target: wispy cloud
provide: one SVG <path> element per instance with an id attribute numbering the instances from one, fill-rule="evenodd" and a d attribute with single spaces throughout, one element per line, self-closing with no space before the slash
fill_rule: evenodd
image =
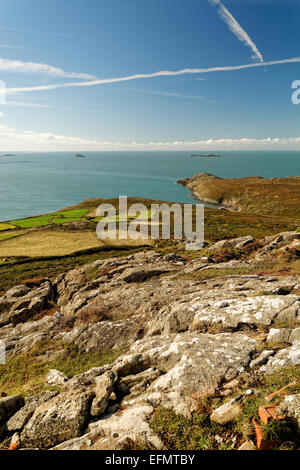
<path id="1" fill-rule="evenodd" d="M 5 105 L 8 106 L 25 107 L 36 108 L 47 108 L 50 106 L 46 104 L 34 103 L 30 102 L 16 101 L 6 100 L 6 101 Z"/>
<path id="2" fill-rule="evenodd" d="M 128 89 L 136 92 L 141 93 L 156 95 L 168 97 L 173 97 L 185 99 L 198 100 L 204 100 L 204 97 L 196 95 L 187 95 L 175 92 L 171 92 L 154 90 L 145 89 L 137 88 L 128 88 Z"/>
<path id="3" fill-rule="evenodd" d="M 253 138 L 233 138 L 201 139 L 193 141 L 149 142 L 117 142 L 96 140 L 62 135 L 49 132 L 40 132 L 29 130 L 25 131 L 21 131 L 0 123 L 0 136 L 2 148 L 6 150 L 41 151 L 48 151 L 55 150 L 59 151 L 68 150 L 72 151 L 87 150 L 92 150 L 96 151 L 103 150 L 195 150 L 229 150 L 234 149 L 238 150 L 261 149 L 300 149 L 300 137 L 268 137 L 259 139 Z"/>
<path id="4" fill-rule="evenodd" d="M 8 27 L 0 26 L 0 30 L 4 30 L 8 31 L 24 33 L 29 34 L 33 34 L 50 36 L 61 37 L 69 37 L 71 38 L 78 37 L 78 36 L 71 34 L 62 33 L 48 32 L 43 31 L 29 30 L 20 28 Z"/>
<path id="5" fill-rule="evenodd" d="M 230 12 L 223 4 L 220 0 L 209 0 L 210 4 L 217 6 L 217 11 L 219 15 L 227 25 L 230 30 L 238 39 L 240 41 L 247 45 L 251 49 L 253 53 L 253 58 L 261 62 L 265 61 L 264 60 L 262 55 L 255 44 L 249 36 L 248 34 L 232 15 Z"/>
<path id="6" fill-rule="evenodd" d="M 72 82 L 61 84 L 45 85 L 41 85 L 29 87 L 6 88 L 6 94 L 51 90 L 62 88 L 77 87 L 87 87 L 108 84 L 123 82 L 134 80 L 155 78 L 157 77 L 174 76 L 190 74 L 202 74 L 216 72 L 222 72 L 235 71 L 260 67 L 271 66 L 295 63 L 300 63 L 300 56 L 288 59 L 276 60 L 265 62 L 256 62 L 248 64 L 232 66 L 213 67 L 207 68 L 188 68 L 175 71 L 165 70 L 147 74 L 138 74 L 120 77 L 101 79 L 79 82 Z"/>
<path id="7" fill-rule="evenodd" d="M 14 45 L 4 44 L 0 44 L 0 48 L 13 49 L 32 49 L 32 48 L 24 46 Z"/>
<path id="8" fill-rule="evenodd" d="M 31 62 L 23 62 L 23 61 L 0 58 L 0 71 L 4 72 L 25 73 L 33 73 L 46 74 L 52 76 L 66 78 L 70 78 L 88 80 L 92 80 L 96 78 L 94 75 L 83 73 L 79 73 L 67 72 L 57 67 L 50 65 L 41 63 Z"/>

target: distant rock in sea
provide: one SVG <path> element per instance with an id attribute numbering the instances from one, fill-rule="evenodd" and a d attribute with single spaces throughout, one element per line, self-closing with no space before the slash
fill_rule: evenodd
<path id="1" fill-rule="evenodd" d="M 191 157 L 220 157 L 220 155 L 216 154 L 191 154 Z"/>
<path id="2" fill-rule="evenodd" d="M 15 156 L 15 154 L 5 154 L 2 156 Z"/>
<path id="3" fill-rule="evenodd" d="M 86 156 L 82 154 L 79 153 L 75 155 L 75 157 L 80 158 L 86 158 Z"/>

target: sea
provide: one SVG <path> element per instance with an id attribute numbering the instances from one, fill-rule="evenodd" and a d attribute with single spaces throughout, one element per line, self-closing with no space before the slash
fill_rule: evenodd
<path id="1" fill-rule="evenodd" d="M 175 183 L 178 179 L 189 177 L 200 172 L 208 172 L 224 178 L 253 176 L 272 177 L 300 176 L 300 151 L 211 151 L 222 158 L 191 157 L 191 153 L 207 153 L 207 151 L 198 151 L 114 151 L 84 152 L 85 158 L 76 158 L 74 152 L 35 153 L 31 152 L 17 152 L 13 155 L 5 155 L 5 152 L 0 152 L 0 221 L 12 220 L 52 212 L 77 203 L 89 198 L 113 198 L 121 196 L 130 196 L 185 203 L 193 203 L 189 189 Z"/>

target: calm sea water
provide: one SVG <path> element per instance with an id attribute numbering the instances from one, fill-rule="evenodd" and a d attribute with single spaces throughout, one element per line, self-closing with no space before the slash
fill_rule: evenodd
<path id="1" fill-rule="evenodd" d="M 14 156 L 5 156 L 0 153 L 0 220 L 10 220 L 54 211 L 92 197 L 111 198 L 121 195 L 138 196 L 155 199 L 188 203 L 192 202 L 189 190 L 175 183 L 178 179 L 191 176 L 199 172 L 207 171 L 222 177 L 238 177 L 253 176 L 276 177 L 294 176 L 300 174 L 300 152 L 294 151 L 267 152 L 259 151 L 233 151 L 215 152 L 221 154 L 223 158 L 192 158 L 189 151 L 165 152 L 85 152 L 86 158 L 75 158 L 74 152 L 50 153 L 31 153 L 19 152 Z"/>

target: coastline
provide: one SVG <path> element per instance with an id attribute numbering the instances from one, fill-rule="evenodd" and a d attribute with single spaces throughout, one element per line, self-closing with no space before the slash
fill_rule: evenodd
<path id="1" fill-rule="evenodd" d="M 191 177 L 178 180 L 177 183 L 187 188 L 192 192 L 192 196 L 201 203 L 210 204 L 218 208 L 222 208 L 232 212 L 259 214 L 267 216 L 275 215 L 285 217 L 291 217 L 296 220 L 300 220 L 300 211 L 299 207 L 300 193 L 300 176 L 287 177 L 283 178 L 266 178 L 259 176 L 255 176 L 240 178 L 223 178 L 207 172 L 202 172 Z"/>

